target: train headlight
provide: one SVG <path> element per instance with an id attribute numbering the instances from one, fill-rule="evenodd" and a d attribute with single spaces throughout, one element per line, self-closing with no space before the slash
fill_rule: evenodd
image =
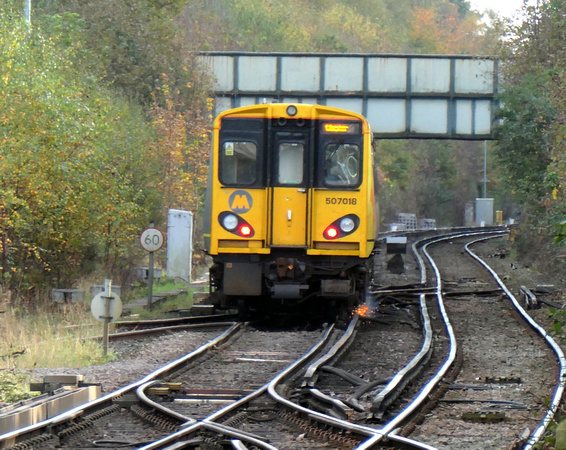
<path id="1" fill-rule="evenodd" d="M 291 105 L 287 107 L 286 111 L 288 115 L 292 117 L 296 115 L 298 111 L 296 106 L 292 105 Z"/>
<path id="2" fill-rule="evenodd" d="M 344 217 L 340 222 L 340 229 L 345 233 L 349 233 L 355 228 L 355 224 L 353 219 L 350 217 Z"/>
<path id="3" fill-rule="evenodd" d="M 323 235 L 325 239 L 332 240 L 344 237 L 352 233 L 357 230 L 360 224 L 360 220 L 358 216 L 354 214 L 349 214 L 336 220 L 332 223 L 324 230 Z"/>
<path id="4" fill-rule="evenodd" d="M 231 214 L 225 215 L 222 221 L 222 223 L 223 227 L 229 231 L 232 231 L 237 227 L 238 223 L 238 219 L 235 215 Z"/>
<path id="5" fill-rule="evenodd" d="M 240 237 L 247 238 L 252 238 L 255 234 L 255 230 L 248 222 L 238 215 L 230 211 L 222 211 L 218 217 L 218 221 L 223 228 L 227 231 L 236 235 Z"/>

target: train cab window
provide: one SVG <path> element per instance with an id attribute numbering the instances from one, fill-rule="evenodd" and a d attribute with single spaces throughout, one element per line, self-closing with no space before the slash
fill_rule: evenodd
<path id="1" fill-rule="evenodd" d="M 352 144 L 341 144 L 331 143 L 326 146 L 325 151 L 324 181 L 327 186 L 355 186 L 359 184 L 361 168 L 360 163 L 360 149 L 358 145 Z"/>
<path id="2" fill-rule="evenodd" d="M 282 185 L 292 185 L 301 184 L 303 181 L 303 173 L 304 167 L 303 163 L 304 159 L 304 145 L 301 143 L 279 143 L 277 155 L 278 157 L 278 183 Z"/>
<path id="3" fill-rule="evenodd" d="M 221 182 L 227 185 L 251 185 L 255 183 L 257 178 L 257 159 L 258 155 L 257 146 L 254 142 L 238 141 L 227 141 L 222 144 L 220 155 L 220 172 L 219 177 Z"/>

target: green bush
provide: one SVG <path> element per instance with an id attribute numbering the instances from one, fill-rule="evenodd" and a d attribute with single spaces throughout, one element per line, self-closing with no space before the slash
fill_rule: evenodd
<path id="1" fill-rule="evenodd" d="M 27 399 L 36 396 L 36 393 L 31 393 L 27 387 L 29 381 L 27 375 L 15 369 L 11 369 L 9 370 L 4 370 L 0 371 L 0 402 L 12 403 Z"/>

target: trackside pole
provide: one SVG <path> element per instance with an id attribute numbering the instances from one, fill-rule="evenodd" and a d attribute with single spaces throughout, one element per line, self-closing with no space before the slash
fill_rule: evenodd
<path id="1" fill-rule="evenodd" d="M 113 299 L 111 296 L 112 292 L 111 291 L 112 282 L 108 279 L 105 279 L 105 283 L 104 294 L 103 298 L 105 299 L 105 310 L 103 328 L 103 348 L 104 356 L 107 356 L 108 351 L 109 337 L 109 324 L 111 319 L 110 312 L 110 304 Z"/>
<path id="2" fill-rule="evenodd" d="M 151 223 L 149 228 L 143 231 L 140 237 L 140 243 L 143 249 L 149 252 L 148 282 L 148 297 L 147 304 L 148 310 L 152 308 L 153 283 L 154 275 L 154 253 L 162 247 L 164 242 L 164 237 L 161 231 L 153 227 L 153 223 Z"/>
<path id="3" fill-rule="evenodd" d="M 119 318 L 122 312 L 122 305 L 120 297 L 111 291 L 112 282 L 110 279 L 106 279 L 104 283 L 104 291 L 96 295 L 91 302 L 91 311 L 95 319 L 103 323 L 103 346 L 104 356 L 107 356 L 109 339 L 109 323 L 114 321 Z"/>
<path id="4" fill-rule="evenodd" d="M 148 302 L 147 306 L 150 311 L 152 307 L 153 286 L 154 272 L 154 252 L 149 252 L 149 256 L 148 279 L 148 297 L 147 302 Z"/>

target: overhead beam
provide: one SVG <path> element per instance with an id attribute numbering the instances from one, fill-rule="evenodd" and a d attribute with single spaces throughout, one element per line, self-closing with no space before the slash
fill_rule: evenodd
<path id="1" fill-rule="evenodd" d="M 496 102 L 498 61 L 490 57 L 454 55 L 399 55 L 377 54 L 208 52 L 199 54 L 202 64 L 215 79 L 216 114 L 230 108 L 265 102 L 290 102 L 315 103 L 344 108 L 367 116 L 376 138 L 420 138 L 481 140 L 494 139 L 494 116 L 497 106 Z"/>

